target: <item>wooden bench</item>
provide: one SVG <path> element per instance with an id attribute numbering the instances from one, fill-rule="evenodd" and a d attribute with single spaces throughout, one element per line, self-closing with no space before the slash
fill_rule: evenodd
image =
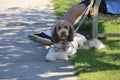
<path id="1" fill-rule="evenodd" d="M 120 20 L 120 15 L 116 15 L 112 16 L 110 15 L 106 15 L 102 16 L 104 15 L 99 15 L 99 13 L 98 12 L 101 0 L 96 0 L 96 1 L 93 7 L 93 13 L 94 15 L 92 17 L 92 36 L 93 38 L 102 37 L 120 37 L 120 33 L 108 33 L 106 34 L 102 33 L 98 33 L 98 21 L 99 19 L 106 20 Z"/>

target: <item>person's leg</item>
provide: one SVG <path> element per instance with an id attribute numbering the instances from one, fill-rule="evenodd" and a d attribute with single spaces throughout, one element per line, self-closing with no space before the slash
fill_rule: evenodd
<path id="1" fill-rule="evenodd" d="M 83 13 L 86 8 L 86 5 L 82 4 L 79 4 L 75 5 L 69 8 L 65 15 L 60 19 L 65 20 L 71 23 L 72 24 L 74 24 L 75 21 L 78 17 L 79 16 Z"/>
<path id="2" fill-rule="evenodd" d="M 65 14 L 61 19 L 62 20 L 66 20 L 72 24 L 74 24 L 75 21 L 77 17 L 81 15 L 84 11 L 86 9 L 86 5 L 84 4 L 78 4 L 76 5 L 75 5 L 69 8 L 67 12 Z M 30 35 L 28 36 L 31 40 L 39 42 L 45 44 L 51 44 L 52 43 L 51 34 L 51 30 L 49 30 L 42 32 L 42 33 Z"/>

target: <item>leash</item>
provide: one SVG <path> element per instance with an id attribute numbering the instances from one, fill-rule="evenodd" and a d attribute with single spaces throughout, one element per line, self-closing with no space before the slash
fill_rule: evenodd
<path id="1" fill-rule="evenodd" d="M 57 44 L 53 45 L 53 46 L 57 51 L 62 50 L 66 51 L 67 49 L 67 40 L 65 39 L 60 39 L 60 42 Z M 61 44 L 61 45 L 60 46 L 60 44 Z"/>
<path id="2" fill-rule="evenodd" d="M 63 44 L 62 48 L 65 52 L 67 49 L 67 40 L 66 39 L 64 40 L 59 40 L 62 41 L 62 46 Z"/>
<path id="3" fill-rule="evenodd" d="M 90 4 L 88 6 L 82 14 L 82 15 L 77 18 L 73 26 L 80 21 L 79 25 L 77 27 L 74 32 L 78 32 L 76 31 L 81 27 L 82 23 L 86 20 L 85 19 L 87 16 L 89 12 L 93 5 L 94 1 L 95 0 L 91 0 Z"/>

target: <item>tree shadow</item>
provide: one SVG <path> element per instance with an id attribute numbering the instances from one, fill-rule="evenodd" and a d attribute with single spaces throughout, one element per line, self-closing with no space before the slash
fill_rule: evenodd
<path id="1" fill-rule="evenodd" d="M 90 53 L 86 56 L 87 55 L 82 55 L 84 54 L 83 52 L 83 54 L 81 53 L 80 52 L 81 55 L 76 55 L 79 56 L 85 57 L 88 59 L 79 59 L 81 60 L 77 63 L 83 64 L 81 63 L 85 64 L 83 63 L 89 64 L 86 66 L 82 66 L 80 65 L 76 67 L 77 71 L 77 74 L 80 73 L 96 72 L 99 71 L 112 70 L 120 70 L 120 66 L 119 65 L 109 64 L 111 63 L 106 63 L 103 61 L 97 60 L 98 56 L 100 58 L 102 58 L 106 56 L 104 54 L 106 53 L 101 54 L 102 55 L 97 56 L 91 53 Z M 110 55 L 106 55 L 110 57 L 114 60 L 115 60 L 119 59 L 120 55 L 116 55 L 112 54 Z M 96 51 L 93 51 L 93 53 L 96 53 Z"/>

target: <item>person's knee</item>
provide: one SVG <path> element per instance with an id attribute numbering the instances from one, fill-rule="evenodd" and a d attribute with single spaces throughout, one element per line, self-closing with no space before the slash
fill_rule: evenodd
<path id="1" fill-rule="evenodd" d="M 86 8 L 87 7 L 83 4 L 79 4 L 81 5 L 74 5 L 70 7 L 72 8 L 70 8 L 73 13 L 78 13 L 78 14 L 83 12 Z"/>

